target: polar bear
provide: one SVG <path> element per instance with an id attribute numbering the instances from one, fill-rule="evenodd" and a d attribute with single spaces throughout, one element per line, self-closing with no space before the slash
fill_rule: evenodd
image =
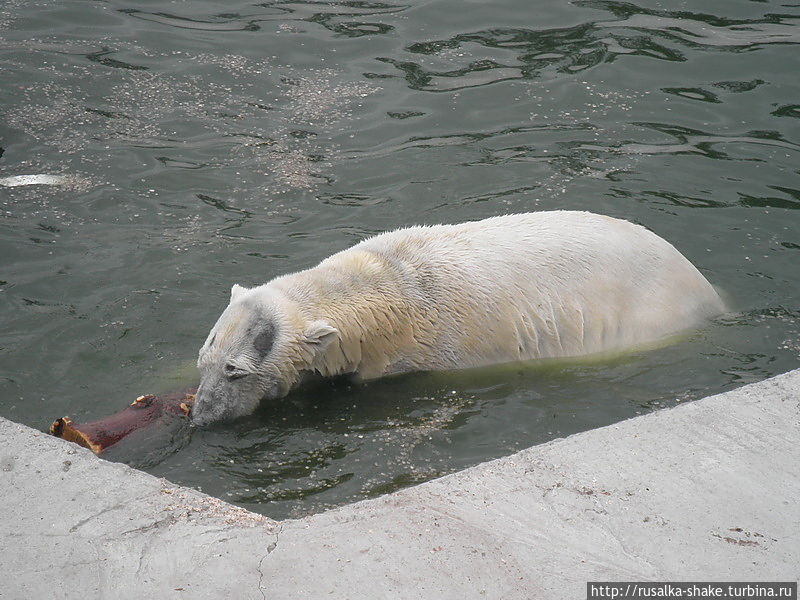
<path id="1" fill-rule="evenodd" d="M 416 226 L 378 235 L 325 259 L 316 267 L 283 276 L 250 290 L 234 284 L 230 302 L 210 332 L 198 355 L 201 382 L 191 416 L 197 426 L 254 412 L 260 401 L 285 396 L 305 375 L 316 372 L 324 376 L 352 374 L 363 380 L 412 371 L 459 369 L 549 357 L 571 357 L 624 348 L 653 341 L 693 326 L 725 310 L 719 295 L 698 270 L 668 242 L 638 224 L 587 212 L 556 211 L 508 215 L 454 225 Z"/>

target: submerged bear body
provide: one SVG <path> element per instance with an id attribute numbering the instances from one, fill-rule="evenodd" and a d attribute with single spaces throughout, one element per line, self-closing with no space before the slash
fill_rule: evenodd
<path id="1" fill-rule="evenodd" d="M 198 401 L 202 413 L 204 385 L 208 392 L 208 404 L 234 406 L 238 395 L 256 398 L 284 396 L 307 370 L 327 375 L 352 373 L 366 379 L 410 371 L 456 369 L 529 359 L 577 356 L 620 349 L 652 341 L 689 328 L 723 311 L 723 301 L 701 273 L 669 243 L 642 227 L 625 221 L 585 212 L 557 211 L 502 216 L 463 224 L 412 227 L 378 235 L 325 259 L 317 267 L 287 275 L 248 291 L 235 285 L 229 306 L 217 322 L 200 354 L 199 365 L 204 374 Z M 262 383 L 249 391 L 235 381 L 249 377 Z M 241 377 L 225 377 L 234 366 Z"/>

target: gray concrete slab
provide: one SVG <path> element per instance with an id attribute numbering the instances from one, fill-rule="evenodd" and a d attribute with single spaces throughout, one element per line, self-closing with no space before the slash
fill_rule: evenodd
<path id="1" fill-rule="evenodd" d="M 3 493 L 0 527 L 0 597 L 7 598 L 449 598 L 584 598 L 586 580 L 798 580 L 800 571 L 800 370 L 734 391 L 558 440 L 390 495 L 298 520 L 276 522 L 121 465 L 100 460 L 86 450 L 1 418 L 0 481 Z"/>

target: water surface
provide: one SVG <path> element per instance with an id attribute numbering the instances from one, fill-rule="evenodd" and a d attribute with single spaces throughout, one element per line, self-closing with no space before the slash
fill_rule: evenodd
<path id="1" fill-rule="evenodd" d="M 40 429 L 66 413 L 79 422 L 113 413 L 137 395 L 180 388 L 197 379 L 191 363 L 234 284 L 252 285 L 310 265 L 375 233 L 414 223 L 454 222 L 520 211 L 581 208 L 642 223 L 673 243 L 729 296 L 733 312 L 670 346 L 603 360 L 506 367 L 453 374 L 416 374 L 354 386 L 345 381 L 319 382 L 238 422 L 201 431 L 176 428 L 152 432 L 112 450 L 110 456 L 274 517 L 295 516 L 390 491 L 541 442 L 749 383 L 797 367 L 800 354 L 800 120 L 800 8 L 797 3 L 730 0 L 705 3 L 579 0 L 568 2 L 436 0 L 406 2 L 67 2 L 10 0 L 0 11 L 0 414 Z"/>

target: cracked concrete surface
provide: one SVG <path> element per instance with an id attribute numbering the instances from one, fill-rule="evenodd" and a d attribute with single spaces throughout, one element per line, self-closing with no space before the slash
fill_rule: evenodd
<path id="1" fill-rule="evenodd" d="M 88 451 L 1 418 L 0 482 L 4 491 L 0 567 L 4 576 L 0 598 L 325 598 L 584 598 L 586 580 L 798 580 L 800 569 L 800 370 L 734 391 L 558 440 L 393 494 L 301 519 L 279 523 L 119 464 L 99 460 Z"/>
<path id="2" fill-rule="evenodd" d="M 259 562 L 258 566 L 259 576 L 258 588 L 262 595 L 262 597 L 266 599 L 266 595 L 263 589 L 262 584 L 264 574 L 262 570 L 262 566 L 264 561 L 277 547 L 278 542 L 280 534 L 283 528 L 282 524 L 279 524 L 278 529 L 275 533 L 275 540 L 268 545 L 265 553 Z"/>

